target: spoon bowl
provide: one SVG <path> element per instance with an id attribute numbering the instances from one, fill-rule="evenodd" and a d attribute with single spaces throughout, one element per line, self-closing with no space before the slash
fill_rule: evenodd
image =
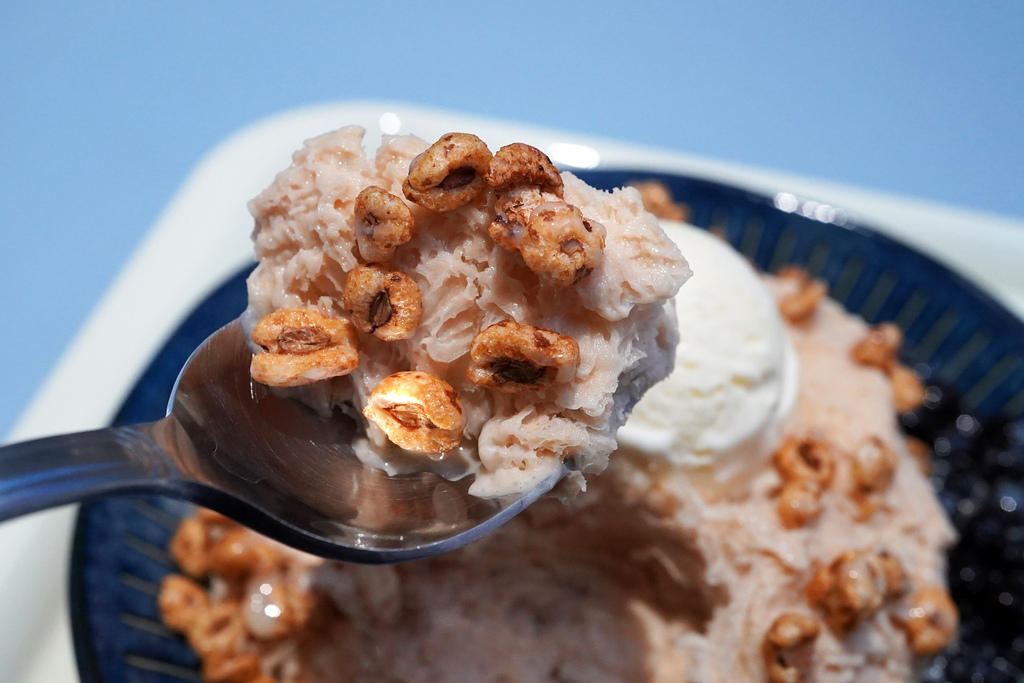
<path id="1" fill-rule="evenodd" d="M 277 541 L 328 559 L 367 563 L 388 563 L 419 559 L 451 551 L 493 530 L 550 490 L 565 473 L 559 469 L 525 494 L 486 499 L 469 495 L 470 477 L 452 480 L 428 471 L 391 475 L 362 463 L 352 448 L 359 431 L 355 421 L 338 413 L 326 419 L 299 403 L 276 394 L 249 378 L 251 356 L 240 322 L 236 319 L 213 334 L 193 353 L 179 374 L 166 416 L 156 422 L 39 439 L 0 447 L 0 521 L 57 505 L 108 495 L 154 493 L 188 500 L 224 514 Z"/>

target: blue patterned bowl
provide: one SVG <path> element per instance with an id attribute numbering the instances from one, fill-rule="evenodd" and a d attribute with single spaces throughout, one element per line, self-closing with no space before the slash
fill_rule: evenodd
<path id="1" fill-rule="evenodd" d="M 578 174 L 590 184 L 609 189 L 637 179 L 661 179 L 671 190 L 676 200 L 689 204 L 693 224 L 720 232 L 742 253 L 768 272 L 787 264 L 798 264 L 829 283 L 832 297 L 869 322 L 894 320 L 905 330 L 905 357 L 924 376 L 941 379 L 955 387 L 967 411 L 984 419 L 1020 417 L 1024 411 L 1024 325 L 982 291 L 937 262 L 874 231 L 849 221 L 841 210 L 786 195 L 768 197 L 710 181 L 676 175 L 638 171 L 597 170 Z M 70 597 L 75 650 L 83 683 L 166 683 L 199 680 L 197 658 L 184 641 L 161 625 L 155 600 L 158 583 L 175 568 L 166 548 L 177 522 L 190 510 L 187 504 L 160 498 L 106 499 L 83 506 L 77 524 L 72 559 Z M 191 351 L 213 331 L 238 315 L 245 308 L 245 271 L 234 276 L 197 307 L 158 354 L 120 410 L 116 423 L 143 422 L 162 418 L 175 378 Z"/>

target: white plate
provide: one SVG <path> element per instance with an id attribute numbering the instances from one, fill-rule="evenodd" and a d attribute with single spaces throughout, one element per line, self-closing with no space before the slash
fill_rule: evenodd
<path id="1" fill-rule="evenodd" d="M 701 176 L 774 195 L 783 192 L 846 209 L 850 214 L 948 263 L 975 280 L 1021 315 L 1024 307 L 1024 222 L 825 182 L 553 130 L 394 103 L 342 103 L 289 111 L 249 126 L 216 147 L 195 168 L 104 297 L 11 433 L 11 441 L 106 426 L 156 350 L 198 301 L 251 258 L 249 238 L 252 222 L 245 205 L 283 169 L 303 139 L 353 122 L 368 129 L 367 146 L 375 147 L 382 132 L 411 132 L 430 140 L 452 130 L 474 131 L 494 149 L 512 141 L 525 141 L 544 149 L 561 168 L 604 166 L 663 170 Z M 76 679 L 66 607 L 67 561 L 74 508 L 68 507 L 0 525 L 0 605 L 5 613 L 0 623 L 0 682 L 50 683 Z"/>

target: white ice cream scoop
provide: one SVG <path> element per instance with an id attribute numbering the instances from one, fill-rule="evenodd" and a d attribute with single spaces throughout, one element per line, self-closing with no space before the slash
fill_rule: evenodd
<path id="1" fill-rule="evenodd" d="M 619 446 L 641 451 L 647 456 L 663 458 L 686 472 L 698 487 L 712 493 L 735 485 L 760 468 L 779 442 L 782 424 L 795 404 L 798 376 L 798 362 L 773 298 L 754 269 L 728 244 L 705 231 L 679 222 L 661 221 L 668 235 L 676 242 L 689 261 L 694 274 L 675 299 L 680 331 L 674 370 L 667 379 L 651 388 L 635 407 L 630 418 L 618 434 Z"/>

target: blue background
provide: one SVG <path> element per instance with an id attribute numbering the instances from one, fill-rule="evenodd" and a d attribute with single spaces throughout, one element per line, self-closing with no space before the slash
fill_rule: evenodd
<path id="1" fill-rule="evenodd" d="M 1024 4 L 1016 0 L 984 3 L 913 1 L 900 3 L 740 2 L 586 3 L 510 2 L 260 2 L 216 3 L 95 1 L 80 3 L 0 2 L 0 434 L 5 433 L 145 232 L 197 160 L 224 136 L 262 116 L 305 104 L 344 99 L 398 100 L 565 128 L 932 199 L 1020 217 L 1024 214 Z"/>

